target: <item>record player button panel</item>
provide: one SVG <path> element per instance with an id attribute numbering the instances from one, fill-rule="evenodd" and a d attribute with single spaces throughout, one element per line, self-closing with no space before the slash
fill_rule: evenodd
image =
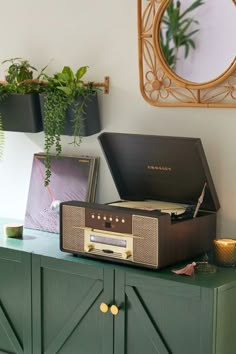
<path id="1" fill-rule="evenodd" d="M 104 210 L 96 210 L 87 208 L 85 212 L 85 221 L 86 227 L 93 229 L 97 229 L 107 231 L 122 233 L 132 234 L 132 215 L 127 213 L 120 213 L 116 211 L 114 212 L 111 210 L 108 211 Z"/>

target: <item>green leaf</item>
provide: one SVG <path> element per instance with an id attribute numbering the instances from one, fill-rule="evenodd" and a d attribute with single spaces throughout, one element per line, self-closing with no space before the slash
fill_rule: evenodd
<path id="1" fill-rule="evenodd" d="M 57 73 L 54 75 L 54 81 L 59 84 L 61 81 L 66 81 L 67 75 L 61 72 Z"/>
<path id="2" fill-rule="evenodd" d="M 69 66 L 64 66 L 63 71 L 62 69 L 62 74 L 64 74 L 64 77 L 69 81 L 73 81 L 74 79 L 74 74 L 72 70 Z"/>
<path id="3" fill-rule="evenodd" d="M 188 13 L 192 11 L 198 7 L 204 4 L 204 1 L 202 0 L 197 0 L 192 4 L 181 14 L 180 18 L 182 18 Z"/>
<path id="4" fill-rule="evenodd" d="M 58 87 L 58 90 L 62 91 L 64 93 L 68 96 L 70 96 L 72 93 L 72 91 L 70 87 Z"/>
<path id="5" fill-rule="evenodd" d="M 15 57 L 17 58 L 13 58 L 2 61 L 2 64 L 4 64 L 8 62 L 14 63 L 14 62 L 18 60 L 22 60 L 22 58 L 21 58 Z"/>
<path id="6" fill-rule="evenodd" d="M 198 32 L 199 32 L 199 29 L 198 29 L 196 30 L 195 30 L 189 33 L 184 37 L 188 38 L 191 37 Z"/>
<path id="7" fill-rule="evenodd" d="M 84 66 L 82 67 L 81 67 L 77 70 L 75 75 L 77 80 L 79 80 L 86 74 L 88 67 L 89 66 Z"/>
<path id="8" fill-rule="evenodd" d="M 189 46 L 187 42 L 185 45 L 185 57 L 186 59 L 189 53 Z"/>
<path id="9" fill-rule="evenodd" d="M 195 43 L 192 39 L 188 39 L 188 42 L 190 46 L 194 49 L 196 48 Z"/>

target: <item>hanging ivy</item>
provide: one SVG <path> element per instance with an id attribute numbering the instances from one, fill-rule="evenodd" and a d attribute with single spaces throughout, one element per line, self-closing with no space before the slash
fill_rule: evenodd
<path id="1" fill-rule="evenodd" d="M 51 171 L 51 163 L 50 156 L 51 150 L 54 146 L 56 150 L 56 157 L 59 158 L 62 150 L 61 143 L 61 137 L 64 133 L 66 113 L 67 109 L 71 108 L 73 112 L 73 118 L 71 123 L 73 128 L 73 137 L 74 135 L 73 143 L 78 146 L 81 144 L 81 130 L 82 122 L 87 105 L 90 96 L 96 93 L 97 89 L 91 84 L 85 85 L 82 78 L 87 71 L 87 66 L 81 67 L 74 73 L 70 67 L 65 66 L 61 72 L 55 74 L 51 77 L 45 76 L 49 83 L 45 87 L 45 91 L 44 95 L 45 99 L 44 108 L 44 119 L 45 141 L 44 148 L 46 156 L 45 159 L 45 187 L 50 183 Z"/>

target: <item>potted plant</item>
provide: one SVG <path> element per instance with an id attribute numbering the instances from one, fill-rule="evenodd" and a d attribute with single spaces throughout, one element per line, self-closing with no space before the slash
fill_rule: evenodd
<path id="1" fill-rule="evenodd" d="M 38 132 L 43 130 L 42 118 L 38 94 L 43 88 L 44 84 L 39 79 L 44 69 L 42 71 L 35 79 L 34 75 L 37 71 L 37 69 L 31 65 L 28 61 L 20 58 L 14 58 L 12 59 L 6 60 L 1 64 L 9 64 L 6 73 L 5 80 L 0 82 L 0 114 L 2 121 L 3 130 L 7 131 L 30 132 Z"/>
<path id="2" fill-rule="evenodd" d="M 101 130 L 100 120 L 97 95 L 97 88 L 91 83 L 85 84 L 82 77 L 87 73 L 88 66 L 81 67 L 74 73 L 70 67 L 66 66 L 61 71 L 51 76 L 44 75 L 47 81 L 44 93 L 40 95 L 40 99 L 42 112 L 45 136 L 45 144 L 44 148 L 45 152 L 45 185 L 49 184 L 51 175 L 50 162 L 50 153 L 53 146 L 56 150 L 56 155 L 59 159 L 62 150 L 61 143 L 61 135 L 73 135 L 73 144 L 80 145 L 82 137 L 94 134 Z"/>

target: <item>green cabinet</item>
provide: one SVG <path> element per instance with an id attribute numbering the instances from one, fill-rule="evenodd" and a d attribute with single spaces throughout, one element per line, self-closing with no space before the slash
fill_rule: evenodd
<path id="1" fill-rule="evenodd" d="M 115 354 L 123 353 L 128 354 L 141 354 L 145 353 L 152 354 L 210 354 L 215 353 L 212 346 L 213 340 L 213 313 L 214 293 L 206 289 L 202 289 L 198 286 L 184 284 L 176 282 L 129 273 L 124 274 L 120 273 L 118 277 L 120 284 L 117 288 L 116 293 L 118 304 L 123 302 L 125 311 L 122 318 L 117 316 L 117 326 L 118 330 L 115 334 Z M 123 333 L 120 332 L 119 328 L 123 328 Z"/>
<path id="2" fill-rule="evenodd" d="M 0 251 L 0 353 L 32 354 L 32 337 L 31 314 L 31 255 L 24 252 L 10 250 L 1 248 Z"/>
<path id="3" fill-rule="evenodd" d="M 100 304 L 105 300 L 113 303 L 113 283 L 114 279 L 112 270 L 106 270 L 100 267 L 82 265 L 75 262 L 59 261 L 52 258 L 36 256 L 32 258 L 32 285 L 33 341 L 33 354 L 52 354 L 56 353 L 71 354 L 77 353 L 86 354 L 112 354 L 113 350 L 113 316 L 109 312 L 106 317 L 99 309 Z"/>
<path id="4" fill-rule="evenodd" d="M 192 277 L 177 276 L 168 269 L 160 271 L 144 270 L 75 257 L 58 251 L 58 240 L 51 239 L 47 242 L 37 242 L 37 250 L 29 249 L 27 252 L 16 248 L 25 248 L 23 243 L 18 245 L 18 241 L 8 241 L 7 247 L 0 243 L 0 354 L 174 354 L 236 354 L 236 338 L 235 334 L 236 312 L 235 302 L 236 296 L 236 269 L 219 268 L 215 274 L 197 274 Z M 118 314 L 112 314 L 112 304 L 118 308 Z M 28 245 L 37 239 L 29 238 L 24 243 Z M 99 309 L 102 303 L 108 305 L 103 310 Z"/>
<path id="5" fill-rule="evenodd" d="M 58 260 L 47 257 L 33 256 L 32 263 L 33 290 L 32 294 L 33 314 L 33 353 L 42 354 L 141 354 L 236 354 L 236 341 L 233 333 L 236 316 L 236 310 L 232 312 L 233 302 L 236 297 L 236 282 L 230 282 L 230 286 L 208 287 L 209 281 L 218 275 L 201 275 L 199 279 L 191 279 L 192 285 L 186 278 L 186 283 L 182 281 L 183 278 L 169 274 L 170 279 L 157 272 L 130 269 L 112 265 L 96 266 L 96 262 L 88 265 L 73 261 Z M 116 305 L 119 310 L 118 315 L 111 315 L 111 305 Z M 100 309 L 100 303 L 108 304 L 108 311 L 104 313 Z"/>

